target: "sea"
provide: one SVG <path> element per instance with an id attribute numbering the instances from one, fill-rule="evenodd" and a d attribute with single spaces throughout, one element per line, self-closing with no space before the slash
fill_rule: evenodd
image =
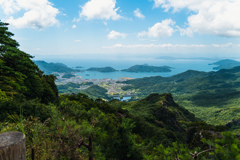
<path id="1" fill-rule="evenodd" d="M 172 67 L 171 72 L 140 72 L 136 73 L 119 71 L 113 72 L 107 72 L 107 73 L 91 71 L 85 71 L 77 73 L 76 74 L 84 79 L 120 79 L 124 77 L 125 78 L 139 78 L 155 76 L 169 77 L 186 71 L 188 70 L 192 70 L 208 72 L 213 70 L 214 65 L 208 65 L 210 64 L 218 61 L 218 59 L 167 59 L 145 58 L 136 58 L 126 59 L 128 58 L 122 59 L 114 58 L 110 59 L 108 58 L 104 59 L 105 58 L 101 59 L 48 59 L 44 61 L 48 62 L 52 62 L 56 63 L 57 62 L 62 63 L 68 66 L 68 67 L 75 68 L 78 66 L 84 67 L 79 69 L 84 70 L 93 67 L 105 67 L 109 66 L 112 67 L 117 70 L 127 69 L 128 68 L 135 65 L 139 65 L 162 66 L 167 66 Z"/>

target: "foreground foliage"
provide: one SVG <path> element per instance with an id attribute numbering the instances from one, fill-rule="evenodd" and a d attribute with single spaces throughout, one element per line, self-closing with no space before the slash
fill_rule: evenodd
<path id="1" fill-rule="evenodd" d="M 0 133 L 12 131 L 20 131 L 26 134 L 27 154 L 28 159 L 31 159 L 32 149 L 34 149 L 36 159 L 88 159 L 90 154 L 88 146 L 90 142 L 88 138 L 92 136 L 92 149 L 91 154 L 94 159 L 117 159 L 121 160 L 162 159 L 173 159 L 177 158 L 184 159 L 192 159 L 190 153 L 199 152 L 206 150 L 210 147 L 215 149 L 199 155 L 198 159 L 239 159 L 239 149 L 240 145 L 238 140 L 235 135 L 230 132 L 226 132 L 221 135 L 219 131 L 227 130 L 223 127 L 216 127 L 208 125 L 203 122 L 195 122 L 180 120 L 174 122 L 163 120 L 160 125 L 156 118 L 151 119 L 140 115 L 133 115 L 128 111 L 116 106 L 116 103 L 125 103 L 123 102 L 110 102 L 115 103 L 115 107 L 99 99 L 95 100 L 89 99 L 86 95 L 80 94 L 77 95 L 69 95 L 61 96 L 56 104 L 42 104 L 42 107 L 46 109 L 48 114 L 43 113 L 28 115 L 21 111 L 20 114 L 17 114 L 18 109 L 15 109 L 16 113 L 8 114 L 0 124 Z M 174 117 L 174 112 L 172 113 L 169 109 L 168 114 Z M 182 114 L 181 118 L 189 119 Z M 172 126 L 172 123 L 179 123 L 175 126 Z M 159 98 L 165 99 L 160 94 Z M 19 110 L 25 110 L 24 107 Z M 143 104 L 148 105 L 145 101 Z M 139 100 L 138 104 L 142 103 Z M 179 128 L 181 125 L 182 129 Z"/>

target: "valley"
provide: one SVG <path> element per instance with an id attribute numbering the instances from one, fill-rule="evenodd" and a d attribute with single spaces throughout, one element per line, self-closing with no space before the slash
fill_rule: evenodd
<path id="1" fill-rule="evenodd" d="M 133 89 L 126 91 L 122 90 L 122 87 L 130 85 L 124 83 L 120 83 L 123 82 L 129 79 L 130 78 L 123 78 L 122 80 L 112 79 L 104 78 L 106 79 L 82 79 L 81 77 L 77 76 L 76 76 L 69 78 L 63 78 L 61 77 L 65 74 L 59 73 L 54 73 L 58 75 L 57 77 L 56 84 L 58 87 L 60 93 L 77 93 L 84 92 L 85 89 L 87 89 L 93 85 L 97 85 L 107 90 L 107 93 L 105 93 L 109 96 L 108 100 L 112 98 L 110 97 L 121 97 L 125 95 L 128 95 L 128 97 L 132 95 L 134 95 L 134 96 L 138 94 L 138 90 L 134 89 Z M 101 98 L 102 96 L 100 93 L 97 97 L 97 98 Z"/>
<path id="2" fill-rule="evenodd" d="M 208 123 L 214 125 L 225 125 L 232 122 L 238 121 L 240 116 L 240 102 L 239 98 L 240 94 L 240 67 L 236 67 L 231 69 L 224 69 L 217 71 L 207 72 L 203 72 L 191 70 L 169 77 L 163 77 L 159 76 L 134 79 L 125 78 L 120 80 L 114 79 L 82 79 L 81 77 L 77 76 L 69 78 L 61 78 L 62 73 L 58 73 L 60 76 L 56 82 L 60 93 L 86 93 L 85 90 L 94 85 L 96 85 L 106 90 L 98 94 L 95 94 L 93 89 L 87 93 L 90 97 L 94 94 L 93 98 L 101 98 L 105 97 L 107 101 L 115 97 L 118 98 L 128 95 L 127 101 L 135 101 L 145 97 L 152 93 L 157 93 L 161 94 L 166 93 L 171 93 L 176 101 L 178 103 L 193 113 L 199 118 L 202 119 Z M 240 131 L 238 125 L 233 127 L 234 132 L 239 133 Z"/>

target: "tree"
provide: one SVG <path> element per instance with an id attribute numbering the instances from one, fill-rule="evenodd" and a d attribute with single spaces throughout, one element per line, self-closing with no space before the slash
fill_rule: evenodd
<path id="1" fill-rule="evenodd" d="M 0 78 L 0 89 L 5 92 L 9 96 L 19 96 L 24 97 L 28 99 L 34 99 L 36 98 L 41 99 L 42 102 L 46 103 L 53 102 L 57 99 L 58 93 L 57 88 L 54 82 L 55 76 L 51 75 L 49 76 L 43 75 L 43 73 L 31 59 L 34 57 L 18 49 L 19 45 L 16 40 L 11 38 L 14 34 L 8 31 L 8 24 L 0 21 L 0 69 L 1 73 Z"/>
<path id="2" fill-rule="evenodd" d="M 12 33 L 8 31 L 7 23 L 2 23 L 0 20 L 0 73 L 1 71 L 0 80 L 0 88 L 3 92 L 4 90 L 8 96 L 12 96 L 16 94 L 17 92 L 21 92 L 25 90 L 25 87 L 22 87 L 21 84 L 23 84 L 23 81 L 26 77 L 21 73 L 14 70 L 15 69 L 8 65 L 13 63 L 13 62 L 7 58 L 10 52 L 12 52 L 16 51 L 16 50 L 19 45 L 16 41 L 10 37 L 14 35 Z"/>
<path id="3" fill-rule="evenodd" d="M 112 155 L 117 156 L 114 158 L 118 158 L 120 160 L 133 160 L 131 159 L 139 160 L 143 159 L 142 153 L 141 152 L 134 142 L 134 136 L 131 132 L 135 125 L 131 121 L 130 119 L 124 118 L 123 117 L 121 126 L 118 127 L 118 136 L 111 142 L 113 146 L 112 149 Z"/>

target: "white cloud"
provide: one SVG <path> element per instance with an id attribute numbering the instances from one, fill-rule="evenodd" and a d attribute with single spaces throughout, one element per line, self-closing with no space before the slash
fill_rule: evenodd
<path id="1" fill-rule="evenodd" d="M 108 24 L 107 22 L 103 22 L 103 23 L 106 27 Z"/>
<path id="2" fill-rule="evenodd" d="M 135 11 L 134 9 L 134 15 L 139 18 L 142 19 L 146 18 L 145 17 L 141 12 L 139 8 L 138 7 Z"/>
<path id="3" fill-rule="evenodd" d="M 75 40 L 75 42 L 81 42 L 81 40 Z"/>
<path id="4" fill-rule="evenodd" d="M 155 8 L 159 7 L 165 3 L 165 0 L 154 0 L 154 7 L 157 7 Z"/>
<path id="5" fill-rule="evenodd" d="M 213 47 L 218 48 L 229 48 L 234 46 L 233 43 L 227 43 L 225 44 L 212 44 Z"/>
<path id="6" fill-rule="evenodd" d="M 6 15 L 10 15 L 15 13 L 16 12 L 20 10 L 20 8 L 15 0 L 1 0 L 0 3 L 0 5 L 3 11 Z"/>
<path id="7" fill-rule="evenodd" d="M 200 48 L 209 47 L 209 45 L 205 45 L 199 44 L 195 45 L 181 44 L 143 44 L 127 45 L 120 44 L 116 44 L 112 46 L 104 46 L 101 48 L 130 48 L 128 49 L 132 48 L 130 49 L 137 48 Z"/>
<path id="8" fill-rule="evenodd" d="M 187 28 L 185 29 L 178 26 L 177 25 L 178 31 L 179 31 L 181 36 L 185 36 L 186 35 L 190 37 L 194 36 L 193 35 L 193 30 L 191 28 Z"/>
<path id="9" fill-rule="evenodd" d="M 174 13 L 182 9 L 188 9 L 193 12 L 188 18 L 188 23 L 189 27 L 188 31 L 191 30 L 195 32 L 206 34 L 212 34 L 222 36 L 240 36 L 240 21 L 238 21 L 240 13 L 240 1 L 238 0 L 154 0 L 155 2 L 155 7 L 160 7 L 165 8 L 166 12 L 172 8 Z"/>
<path id="10" fill-rule="evenodd" d="M 198 48 L 227 48 L 236 47 L 240 47 L 240 43 L 239 45 L 235 45 L 231 43 L 227 43 L 225 44 L 212 44 L 208 45 L 198 44 L 137 44 L 131 45 L 117 44 L 110 46 L 103 46 L 102 48 L 108 49 L 125 48 L 129 49 L 148 48 L 166 48 L 171 49 L 169 48 L 176 49 L 181 49 Z"/>
<path id="11" fill-rule="evenodd" d="M 139 41 L 146 41 L 148 39 L 139 39 Z"/>
<path id="12" fill-rule="evenodd" d="M 117 37 L 121 37 L 124 38 L 128 35 L 126 34 L 117 32 L 113 30 L 108 34 L 108 39 L 117 39 Z"/>
<path id="13" fill-rule="evenodd" d="M 36 28 L 41 29 L 58 24 L 59 22 L 56 18 L 56 17 L 59 13 L 58 9 L 53 7 L 53 4 L 51 3 L 47 0 L 1 0 L 0 2 L 0 6 L 3 10 L 6 15 L 11 17 L 7 20 L 7 22 L 14 27 L 19 28 Z M 13 14 L 21 11 L 24 12 L 23 16 L 21 17 L 15 18 L 14 19 Z"/>
<path id="14" fill-rule="evenodd" d="M 117 12 L 119 8 L 115 8 L 116 4 L 116 0 L 91 0 L 82 6 L 82 10 L 80 13 L 80 17 L 86 17 L 87 20 L 94 19 L 98 19 L 113 20 L 117 20 L 121 18 L 121 17 Z"/>
<path id="15" fill-rule="evenodd" d="M 73 25 L 72 28 L 75 29 L 76 27 L 76 25 Z"/>
<path id="16" fill-rule="evenodd" d="M 150 29 L 149 27 L 147 32 L 145 31 L 138 33 L 138 37 L 145 36 L 156 38 L 160 38 L 169 36 L 173 36 L 172 35 L 175 31 L 172 27 L 175 23 L 174 21 L 170 19 L 165 19 L 167 20 L 163 20 L 161 23 L 157 23 L 152 27 Z"/>
<path id="17" fill-rule="evenodd" d="M 75 18 L 71 21 L 74 22 L 79 22 L 80 20 L 80 18 Z"/>

